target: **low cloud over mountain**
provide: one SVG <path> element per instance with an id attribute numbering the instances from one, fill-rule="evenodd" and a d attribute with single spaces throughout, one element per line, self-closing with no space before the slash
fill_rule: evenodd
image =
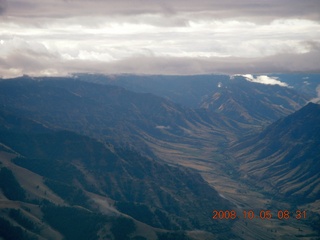
<path id="1" fill-rule="evenodd" d="M 277 85 L 285 87 L 289 86 L 287 85 L 289 84 L 280 81 L 277 79 L 269 77 L 265 75 L 263 75 L 255 77 L 253 75 L 249 74 L 244 74 L 246 75 L 241 75 L 247 80 L 251 82 L 254 82 L 269 85 Z"/>

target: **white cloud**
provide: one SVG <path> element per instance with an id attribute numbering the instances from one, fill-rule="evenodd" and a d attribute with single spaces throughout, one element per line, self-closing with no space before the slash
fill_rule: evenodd
<path id="1" fill-rule="evenodd" d="M 46 16 L 50 18 L 56 17 L 75 16 L 85 16 L 108 15 L 116 16 L 123 15 L 156 14 L 162 14 L 168 16 L 177 15 L 183 12 L 193 13 L 194 14 L 205 15 L 210 18 L 232 18 L 251 19 L 269 21 L 280 17 L 287 18 L 298 18 L 319 19 L 319 0 L 260 0 L 257 3 L 257 0 L 200 0 L 196 1 L 192 0 L 163 0 L 159 1 L 151 0 L 122 0 L 120 1 L 108 0 L 18 0 L 0 0 L 0 8 L 4 13 L 16 16 L 35 17 Z M 1 3 L 7 3 L 8 7 Z"/>
<path id="2" fill-rule="evenodd" d="M 3 16 L 0 16 L 0 75 L 7 76 L 14 74 L 59 73 L 69 72 L 80 69 L 75 63 L 81 64 L 83 70 L 106 72 L 113 71 L 153 73 L 206 73 L 211 72 L 242 73 L 271 72 L 279 70 L 298 71 L 319 70 L 316 53 L 320 50 L 320 30 L 319 15 L 315 9 L 319 4 L 319 0 L 306 0 L 302 2 L 295 0 L 261 0 L 265 4 L 256 4 L 254 0 L 234 1 L 201 0 L 197 2 L 189 0 L 155 1 L 143 0 L 105 1 L 97 0 L 90 1 L 84 0 L 11 0 L 3 10 Z M 313 57 L 307 61 L 306 55 Z M 137 58 L 141 62 L 133 62 Z"/>
<path id="3" fill-rule="evenodd" d="M 273 85 L 277 85 L 285 87 L 288 87 L 288 84 L 280 81 L 278 79 L 269 77 L 266 75 L 262 75 L 255 77 L 253 75 L 249 74 L 244 74 L 246 75 L 242 75 L 245 79 L 251 82 L 260 83 L 260 84 Z"/>
<path id="4" fill-rule="evenodd" d="M 310 102 L 316 103 L 320 103 L 320 85 L 318 85 L 316 89 L 317 95 L 317 97 L 310 100 Z"/>

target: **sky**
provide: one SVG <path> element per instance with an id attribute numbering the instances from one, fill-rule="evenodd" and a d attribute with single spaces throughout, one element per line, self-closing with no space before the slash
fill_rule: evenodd
<path id="1" fill-rule="evenodd" d="M 142 74 L 199 74 L 214 73 L 237 74 L 253 74 L 289 72 L 320 72 L 320 0 L 180 0 L 69 0 L 0 0 L 0 77 L 7 78 L 23 75 L 40 76 L 59 76 L 83 72 L 113 74 L 127 73 Z"/>

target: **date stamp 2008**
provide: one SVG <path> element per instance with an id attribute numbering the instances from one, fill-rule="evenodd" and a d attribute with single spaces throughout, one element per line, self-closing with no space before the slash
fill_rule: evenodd
<path id="1" fill-rule="evenodd" d="M 213 210 L 212 214 L 212 219 L 217 220 L 228 219 L 232 220 L 237 219 L 248 219 L 250 220 L 255 219 L 270 220 L 272 219 L 287 220 L 291 218 L 299 220 L 302 219 L 306 219 L 308 213 L 304 210 L 297 210 L 293 211 L 285 210 L 279 210 L 275 212 L 273 212 L 270 210 L 261 210 L 257 212 L 256 212 L 252 210 L 243 210 L 242 213 L 238 213 L 237 211 L 233 210 Z"/>

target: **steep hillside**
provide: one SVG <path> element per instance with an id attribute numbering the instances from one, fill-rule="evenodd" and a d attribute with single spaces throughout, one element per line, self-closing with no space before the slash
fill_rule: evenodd
<path id="1" fill-rule="evenodd" d="M 320 144 L 320 105 L 310 103 L 301 109 L 285 118 L 283 118 L 272 124 L 261 133 L 237 144 L 232 147 L 231 151 L 234 157 L 240 163 L 240 171 L 243 177 L 251 181 L 256 185 L 264 187 L 265 190 L 277 193 L 279 197 L 284 197 L 290 202 L 299 202 L 314 201 L 320 198 L 320 174 L 318 170 L 320 169 L 320 152 L 319 148 Z"/>
<path id="2" fill-rule="evenodd" d="M 211 113 L 203 109 L 195 110 L 187 108 L 151 94 L 130 92 L 120 87 L 83 82 L 72 78 L 50 78 L 45 80 L 33 79 L 26 77 L 4 81 L 0 81 L 0 105 L 4 111 L 8 111 L 32 120 L 45 126 L 56 129 L 73 131 L 99 140 L 99 141 L 112 143 L 115 147 L 124 147 L 166 162 L 170 164 L 187 166 L 198 170 L 208 169 L 208 163 L 213 171 L 219 171 L 223 174 L 223 156 L 218 152 L 222 146 L 226 145 L 231 141 L 235 141 L 248 127 L 215 113 Z"/>
<path id="3" fill-rule="evenodd" d="M 307 102 L 307 98 L 303 97 L 293 90 L 289 88 L 276 85 L 268 85 L 250 82 L 239 76 L 232 78 L 229 82 L 220 82 L 219 87 L 210 95 L 204 99 L 201 105 L 204 108 L 221 113 L 226 116 L 237 121 L 255 124 L 264 124 L 271 123 L 297 110 Z"/>
<path id="4" fill-rule="evenodd" d="M 176 230 L 190 230 L 199 229 L 222 236 L 232 236 L 230 229 L 232 222 L 211 221 L 211 213 L 213 208 L 228 209 L 233 207 L 227 202 L 196 173 L 189 170 L 158 163 L 130 150 L 122 149 L 115 149 L 110 145 L 106 145 L 90 138 L 66 131 L 54 131 L 29 120 L 17 117 L 7 112 L 1 116 L 0 141 L 6 154 L 2 150 L 0 178 L 5 175 L 8 183 L 1 187 L 3 195 L 2 212 L 4 223 L 11 226 L 12 222 L 21 221 L 30 222 L 28 232 L 24 239 L 34 235 L 45 237 L 49 230 L 44 233 L 39 230 L 39 210 L 44 216 L 46 228 L 55 228 L 55 234 L 60 234 L 69 239 L 86 239 L 87 234 L 77 235 L 74 231 L 68 230 L 61 223 L 62 218 L 73 226 L 87 229 L 92 236 L 111 234 L 118 239 L 123 239 L 116 234 L 124 234 L 127 230 L 132 238 L 138 234 L 136 229 L 143 228 L 159 236 L 171 230 L 174 238 Z M 10 184 L 16 193 L 8 192 L 6 185 Z M 26 212 L 22 206 L 29 206 L 30 213 Z M 123 226 L 132 225 L 132 231 Z M 122 214 L 125 220 L 117 220 Z M 21 181 L 27 174 L 28 180 Z M 6 212 L 5 208 L 11 208 L 10 212 Z M 78 220 L 74 222 L 74 216 L 78 216 Z M 134 220 L 128 219 L 127 215 L 131 216 Z M 19 220 L 15 220 L 12 214 L 16 216 Z M 10 202 L 17 199 L 18 203 Z M 103 228 L 109 229 L 102 233 Z M 13 158 L 11 162 L 8 153 Z M 12 194 L 18 196 L 12 199 Z M 23 224 L 19 224 L 24 230 Z"/>
<path id="5" fill-rule="evenodd" d="M 0 102 L 1 106 L 22 116 L 31 118 L 46 125 L 66 129 L 112 142 L 143 147 L 144 141 L 150 137 L 171 142 L 201 144 L 202 139 L 210 139 L 216 143 L 226 142 L 226 138 L 234 138 L 237 128 L 232 125 L 232 121 L 215 114 L 209 113 L 204 110 L 197 111 L 182 107 L 162 98 L 149 94 L 138 94 L 118 87 L 88 83 L 70 79 L 65 79 L 38 81 L 24 78 L 20 79 L 0 82 Z"/>
<path id="6" fill-rule="evenodd" d="M 291 89 L 277 86 L 270 86 L 249 82 L 243 78 L 214 82 L 208 81 L 205 89 L 200 85 L 195 89 L 192 75 L 181 96 L 184 102 L 190 93 L 190 101 L 194 101 L 200 96 L 205 108 L 194 110 L 149 93 L 135 93 L 120 87 L 81 81 L 76 78 L 33 78 L 25 77 L 0 82 L 0 165 L 2 178 L 9 179 L 7 184 L 1 187 L 0 195 L 1 201 L 0 220 L 4 226 L 8 226 L 9 232 L 1 232 L 2 236 L 14 231 L 20 235 L 14 238 L 25 239 L 34 236 L 46 239 L 51 235 L 55 239 L 88 239 L 88 232 L 93 238 L 120 239 L 233 239 L 242 238 L 255 240 L 257 235 L 264 239 L 277 239 L 285 236 L 296 240 L 303 230 L 305 236 L 316 236 L 317 214 L 302 221 L 249 221 L 245 219 L 212 221 L 212 209 L 234 209 L 240 214 L 245 210 L 251 209 L 257 213 L 262 209 L 277 210 L 280 206 L 293 207 L 298 203 L 305 204 L 303 208 L 319 212 L 316 181 L 319 177 L 308 164 L 300 164 L 306 156 L 316 166 L 311 156 L 318 156 L 313 143 L 317 144 L 318 135 L 313 136 L 316 123 L 305 119 L 297 122 L 304 122 L 313 127 L 306 136 L 293 138 L 290 143 L 287 133 L 296 130 L 294 125 L 285 128 L 287 123 L 236 143 L 231 149 L 226 149 L 229 144 L 262 128 L 265 124 L 293 111 L 306 100 Z M 294 171 L 290 171 L 290 161 L 296 154 L 299 165 Z M 182 84 L 183 76 L 170 94 L 177 97 L 182 91 L 176 91 Z M 268 141 L 268 132 L 273 133 L 276 140 Z M 18 197 L 15 202 L 9 189 L 13 189 Z M 217 93 L 222 97 L 211 102 L 212 96 Z M 300 171 L 306 173 L 301 177 L 296 174 Z M 291 202 L 286 199 L 287 195 L 293 196 Z M 210 83 L 216 91 L 212 95 Z M 289 178 L 293 176 L 299 176 L 295 181 Z M 276 166 L 268 173 L 269 166 Z M 278 171 L 279 175 L 268 178 Z M 303 112 L 300 117 L 309 115 Z M 286 192 L 290 187 L 293 192 Z M 166 92 L 164 85 L 161 91 Z M 309 119 L 317 119 L 316 115 Z M 35 224 L 28 224 L 29 220 Z"/>

